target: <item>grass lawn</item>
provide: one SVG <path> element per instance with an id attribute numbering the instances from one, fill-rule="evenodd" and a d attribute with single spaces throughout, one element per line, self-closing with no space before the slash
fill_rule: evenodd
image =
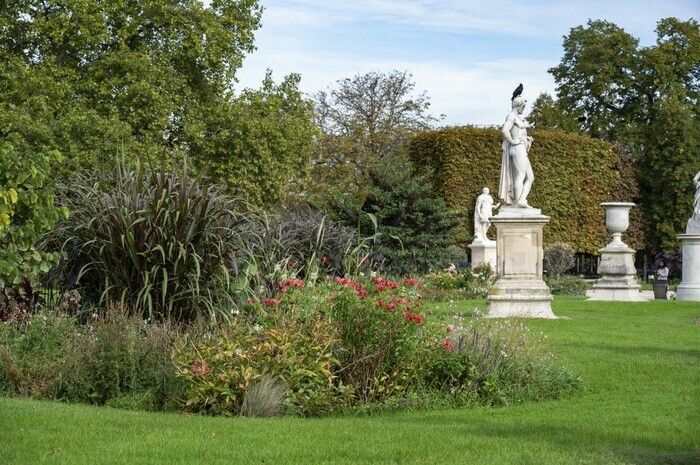
<path id="1" fill-rule="evenodd" d="M 406 412 L 365 417 L 336 417 L 317 419 L 281 418 L 274 419 L 220 418 L 122 411 L 104 408 L 5 398 L 0 399 L 0 464 L 104 464 L 127 463 L 150 464 L 314 464 L 318 463 L 417 464 L 700 464 L 700 303 L 679 302 L 607 303 L 561 298 L 554 301 L 554 311 L 561 319 L 554 321 L 528 321 L 528 325 L 547 334 L 554 353 L 561 354 L 566 364 L 583 376 L 586 387 L 584 394 L 564 400 L 497 408 L 468 408 L 457 410 Z M 479 306 L 479 301 L 435 305 L 432 312 L 446 315 Z"/>

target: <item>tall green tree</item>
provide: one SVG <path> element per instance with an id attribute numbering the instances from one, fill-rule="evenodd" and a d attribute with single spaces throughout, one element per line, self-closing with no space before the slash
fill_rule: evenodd
<path id="1" fill-rule="evenodd" d="M 242 125 L 249 115 L 253 120 L 250 125 L 269 123 L 275 128 L 296 118 L 312 121 L 311 113 L 297 111 L 305 105 L 295 87 L 299 81 L 293 77 L 276 86 L 267 79 L 259 91 L 246 91 L 241 95 L 234 91 L 235 78 L 245 56 L 254 50 L 254 32 L 260 25 L 262 8 L 257 0 L 212 0 L 206 3 L 196 0 L 6 0 L 0 10 L 0 137 L 18 133 L 25 144 L 38 150 L 59 148 L 66 160 L 65 168 L 110 164 L 118 151 L 162 164 L 175 153 L 192 154 L 195 166 L 210 165 L 216 174 L 231 165 L 246 164 L 251 153 L 237 148 L 254 145 L 257 138 L 274 135 L 286 150 L 298 149 L 298 138 L 312 140 L 313 132 L 304 127 L 304 122 L 296 122 L 299 133 L 270 130 L 253 133 L 233 127 L 212 127 L 215 123 Z M 251 176 L 263 176 L 258 172 L 238 170 L 238 177 L 226 176 L 235 191 L 248 182 Z M 278 151 L 274 157 L 287 160 L 290 165 L 299 164 L 298 154 Z M 206 144 L 200 143 L 204 134 L 231 133 L 233 137 L 218 137 Z M 261 107 L 257 101 L 269 99 L 275 93 L 286 101 Z M 263 168 L 265 175 L 277 166 L 272 164 Z M 294 136 L 294 141 L 287 143 L 284 136 Z M 253 200 L 260 200 L 259 193 L 252 193 Z"/>
<path id="2" fill-rule="evenodd" d="M 376 264 L 392 274 L 402 275 L 439 269 L 448 265 L 455 257 L 455 252 L 449 248 L 454 244 L 453 231 L 460 221 L 459 215 L 448 208 L 444 199 L 434 194 L 432 186 L 425 175 L 416 175 L 410 163 L 400 156 L 389 156 L 380 162 L 376 161 L 367 166 L 367 188 L 351 196 L 337 188 L 327 201 L 325 209 L 333 220 L 357 229 L 361 236 L 367 237 L 379 234 L 374 247 Z"/>
<path id="3" fill-rule="evenodd" d="M 681 231 L 691 211 L 693 173 L 700 169 L 700 57 L 700 27 L 695 19 L 684 21 L 674 18 L 659 20 L 656 28 L 657 40 L 652 46 L 641 47 L 638 40 L 616 25 L 606 21 L 589 21 L 586 25 L 573 28 L 563 41 L 564 55 L 560 64 L 550 70 L 557 84 L 558 103 L 567 113 L 580 119 L 580 128 L 594 137 L 621 142 L 629 146 L 640 167 L 640 181 L 644 206 L 654 227 L 651 232 L 652 248 L 669 250 L 677 247 L 676 234 Z"/>
<path id="4" fill-rule="evenodd" d="M 580 127 L 576 118 L 568 113 L 550 94 L 543 92 L 536 99 L 533 104 L 532 109 L 528 117 L 528 121 L 537 129 L 558 129 L 570 132 L 580 132 Z"/>
<path id="5" fill-rule="evenodd" d="M 388 73 L 371 72 L 340 80 L 326 90 L 318 92 L 314 97 L 314 107 L 317 125 L 320 133 L 314 157 L 314 178 L 322 190 L 325 185 L 344 185 L 349 193 L 363 187 L 366 182 L 371 166 L 378 161 L 393 156 L 402 149 L 411 135 L 418 131 L 428 129 L 439 120 L 430 113 L 430 97 L 425 93 L 416 93 L 412 75 L 406 71 L 394 70 Z"/>

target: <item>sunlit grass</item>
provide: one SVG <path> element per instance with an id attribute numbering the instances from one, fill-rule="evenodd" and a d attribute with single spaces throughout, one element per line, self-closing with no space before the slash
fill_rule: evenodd
<path id="1" fill-rule="evenodd" d="M 700 417 L 700 304 L 688 302 L 606 303 L 559 297 L 554 303 L 554 313 L 565 318 L 551 321 L 527 320 L 532 329 L 546 333 L 553 353 L 583 377 L 586 390 L 580 395 L 561 400 L 499 408 L 478 407 L 455 410 L 406 412 L 365 417 L 334 417 L 318 419 L 282 418 L 271 419 L 219 418 L 120 411 L 114 409 L 15 399 L 0 399 L 0 463 L 17 464 L 47 463 L 54 464 L 238 464 L 242 463 L 299 464 L 333 463 L 346 464 L 429 464 L 433 463 L 500 464 L 699 464 Z M 461 301 L 426 305 L 425 310 L 441 318 L 460 312 L 467 315 L 473 307 L 484 308 L 484 301 Z"/>

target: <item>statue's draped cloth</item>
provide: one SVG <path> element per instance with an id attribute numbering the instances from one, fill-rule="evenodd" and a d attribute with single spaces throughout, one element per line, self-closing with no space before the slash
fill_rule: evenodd
<path id="1" fill-rule="evenodd" d="M 510 153 L 511 143 L 506 139 L 504 139 L 502 145 L 502 158 L 500 178 L 498 194 L 499 198 L 503 200 L 504 203 L 510 205 L 514 203 L 514 189 L 513 183 L 515 174 L 513 165 L 511 160 Z"/>

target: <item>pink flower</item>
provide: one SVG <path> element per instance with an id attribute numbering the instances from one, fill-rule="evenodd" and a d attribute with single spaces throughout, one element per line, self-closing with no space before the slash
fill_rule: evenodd
<path id="1" fill-rule="evenodd" d="M 281 299 L 273 298 L 266 298 L 262 300 L 263 305 L 266 306 L 275 306 L 280 304 L 281 303 Z"/>
<path id="2" fill-rule="evenodd" d="M 405 277 L 403 281 L 404 285 L 413 287 L 417 287 L 420 285 L 420 281 L 417 279 L 409 277 Z"/>

